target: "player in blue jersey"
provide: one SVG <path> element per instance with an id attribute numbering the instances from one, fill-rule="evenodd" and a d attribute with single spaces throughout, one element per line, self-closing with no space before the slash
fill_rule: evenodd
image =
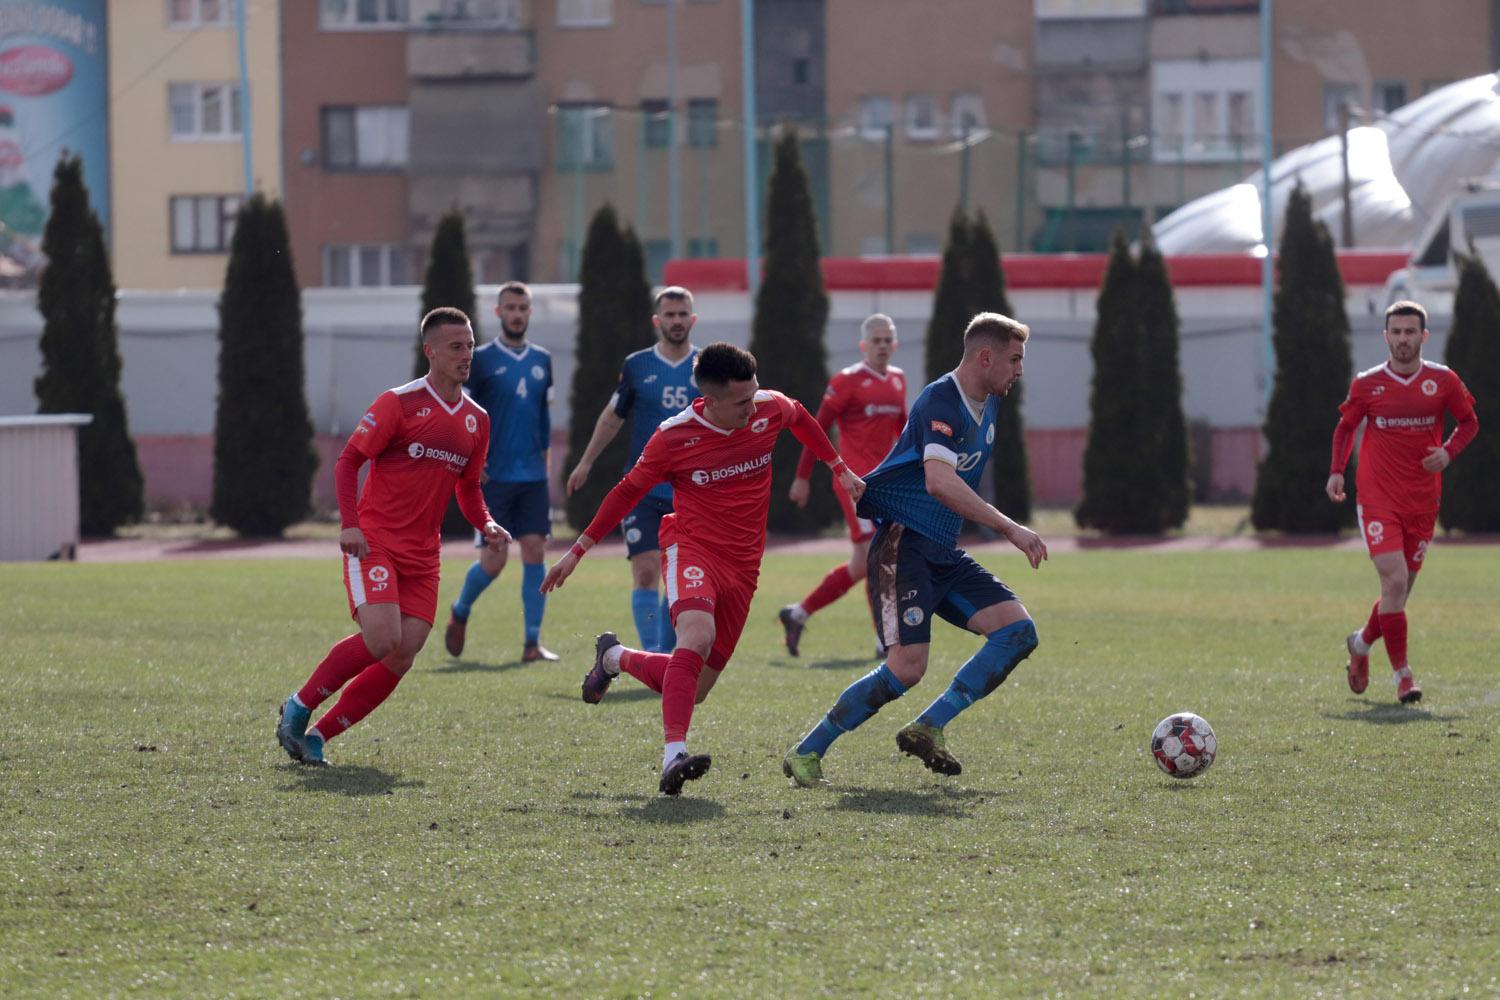
<path id="1" fill-rule="evenodd" d="M 519 542 L 523 566 L 521 588 L 524 623 L 523 662 L 554 661 L 559 657 L 541 645 L 540 636 L 546 601 L 539 588 L 546 571 L 544 551 L 551 524 L 550 501 L 547 477 L 550 435 L 550 405 L 554 391 L 551 353 L 526 340 L 532 306 L 530 290 L 523 282 L 510 281 L 500 287 L 496 312 L 500 322 L 500 336 L 475 351 L 466 390 L 490 415 L 491 434 L 483 488 L 485 500 L 494 518 Z M 475 601 L 503 570 L 508 558 L 508 547 L 482 550 L 479 560 L 468 570 L 445 632 L 445 648 L 455 658 L 463 653 L 467 624 Z"/>
<path id="2" fill-rule="evenodd" d="M 1039 643 L 1034 625 L 1015 593 L 956 545 L 964 519 L 991 527 L 1023 552 L 1034 569 L 1048 556 L 1042 538 L 983 500 L 976 491 L 992 448 L 1000 400 L 1022 375 L 1028 327 L 998 313 L 979 313 L 964 332 L 964 354 L 957 368 L 924 388 L 891 452 L 869 476 L 857 513 L 878 523 L 869 551 L 867 589 L 880 640 L 887 648 L 886 662 L 848 687 L 821 721 L 784 757 L 783 770 L 799 786 L 824 784 L 821 762 L 836 737 L 857 727 L 921 680 L 927 667 L 932 615 L 985 637 L 982 648 L 958 670 L 951 684 L 915 721 L 897 732 L 897 746 L 940 774 L 959 775 L 962 765 L 946 748 L 943 728 L 959 713 L 994 690 Z"/>
<path id="3" fill-rule="evenodd" d="M 586 449 L 566 482 L 569 496 L 584 485 L 595 460 L 629 418 L 632 426 L 625 472 L 634 466 L 644 447 L 661 422 L 685 409 L 700 394 L 692 374 L 697 349 L 688 342 L 695 319 L 692 293 L 679 286 L 669 286 L 656 295 L 653 322 L 658 332 L 658 344 L 628 355 L 620 372 L 618 388 L 599 416 Z M 675 649 L 676 639 L 665 597 L 657 595 L 661 572 L 658 534 L 661 518 L 672 511 L 672 486 L 665 481 L 652 488 L 622 522 L 634 586 L 630 600 L 642 650 L 667 653 Z"/>

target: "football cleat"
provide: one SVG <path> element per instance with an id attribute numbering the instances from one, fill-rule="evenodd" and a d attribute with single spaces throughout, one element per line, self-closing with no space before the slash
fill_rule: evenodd
<path id="1" fill-rule="evenodd" d="M 670 796 L 676 796 L 680 794 L 683 784 L 690 780 L 695 780 L 707 773 L 711 765 L 711 757 L 707 755 L 690 755 L 680 752 L 663 771 L 659 785 L 660 793 Z"/>
<path id="2" fill-rule="evenodd" d="M 1354 643 L 1361 634 L 1361 630 L 1357 630 L 1346 637 L 1346 646 L 1349 657 L 1346 673 L 1348 685 L 1351 691 L 1356 694 L 1362 693 L 1366 690 L 1369 678 L 1368 669 L 1368 654 L 1361 654 L 1356 651 Z"/>
<path id="3" fill-rule="evenodd" d="M 560 656 L 537 643 L 528 643 L 523 647 L 522 662 L 526 663 L 539 662 L 555 662 L 559 660 Z"/>
<path id="4" fill-rule="evenodd" d="M 1415 682 L 1408 667 L 1403 674 L 1398 676 L 1397 687 L 1397 697 L 1399 702 L 1403 704 L 1413 704 L 1419 702 L 1423 696 L 1423 691 Z"/>
<path id="5" fill-rule="evenodd" d="M 777 617 L 784 630 L 784 642 L 790 656 L 799 657 L 800 638 L 805 627 L 805 622 L 799 622 L 794 615 L 793 606 L 787 605 L 780 610 Z"/>
<path id="6" fill-rule="evenodd" d="M 306 765 L 316 767 L 332 767 L 324 755 L 325 740 L 318 732 L 310 732 L 305 734 L 301 742 L 301 762 Z"/>
<path id="7" fill-rule="evenodd" d="M 294 761 L 302 761 L 303 757 L 302 745 L 311 712 L 290 697 L 280 707 L 276 735 L 278 742 Z"/>
<path id="8" fill-rule="evenodd" d="M 782 767 L 783 773 L 797 785 L 803 787 L 814 787 L 831 784 L 823 775 L 821 765 L 821 755 L 816 752 L 798 754 L 794 748 L 784 756 Z"/>
<path id="9" fill-rule="evenodd" d="M 928 769 L 943 775 L 959 775 L 963 766 L 946 748 L 943 729 L 914 722 L 900 730 L 896 736 L 897 747 L 907 754 L 918 757 Z"/>
<path id="10" fill-rule="evenodd" d="M 610 673 L 605 664 L 605 654 L 609 649 L 621 645 L 615 633 L 605 632 L 596 637 L 596 658 L 593 666 L 585 676 L 582 683 L 582 698 L 586 703 L 595 704 L 600 702 L 618 672 Z"/>
<path id="11" fill-rule="evenodd" d="M 467 619 L 461 619 L 450 613 L 450 619 L 445 629 L 444 640 L 445 649 L 450 656 L 457 657 L 462 654 L 465 644 Z"/>

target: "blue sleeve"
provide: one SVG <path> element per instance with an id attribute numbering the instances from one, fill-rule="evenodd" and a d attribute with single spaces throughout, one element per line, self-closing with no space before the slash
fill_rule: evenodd
<path id="1" fill-rule="evenodd" d="M 613 410 L 617 416 L 624 418 L 628 416 L 637 396 L 635 381 L 628 361 L 621 368 L 618 385 L 613 398 Z"/>

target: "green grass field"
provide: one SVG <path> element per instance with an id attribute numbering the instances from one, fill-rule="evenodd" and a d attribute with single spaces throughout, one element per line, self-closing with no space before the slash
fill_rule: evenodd
<path id="1" fill-rule="evenodd" d="M 790 788 L 778 769 L 782 753 L 873 660 L 864 605 L 851 596 L 813 620 L 799 662 L 784 656 L 773 612 L 817 582 L 829 557 L 772 555 L 738 656 L 694 721 L 693 749 L 714 754 L 713 770 L 674 801 L 655 795 L 661 722 L 656 697 L 626 678 L 593 708 L 577 697 L 597 630 L 630 631 L 624 560 L 590 559 L 549 605 L 547 637 L 563 664 L 521 667 L 515 568 L 477 606 L 465 660 L 448 661 L 437 635 L 393 699 L 330 748 L 330 772 L 292 766 L 271 736 L 277 705 L 347 627 L 337 560 L 7 566 L 0 575 L 0 689 L 7 731 L 0 745 L 0 994 L 6 997 L 893 996 L 1500 996 L 1500 849 L 1496 835 L 1496 549 L 1440 544 L 1412 602 L 1412 659 L 1428 699 L 1399 708 L 1378 646 L 1367 695 L 1351 696 L 1342 678 L 1342 638 L 1367 611 L 1376 580 L 1363 553 L 1340 548 L 1191 553 L 1114 550 L 1058 555 L 1033 574 L 1015 553 L 983 556 L 1023 597 L 1038 623 L 1042 647 L 1002 688 L 949 728 L 965 774 L 942 780 L 894 749 L 894 732 L 938 694 L 977 641 L 940 625 L 928 681 L 833 748 L 827 791 Z M 1179 708 L 1199 712 L 1217 728 L 1221 755 L 1210 772 L 1187 783 L 1160 774 L 1145 749 L 1154 722 Z M 465 567 L 446 566 L 445 600 Z"/>

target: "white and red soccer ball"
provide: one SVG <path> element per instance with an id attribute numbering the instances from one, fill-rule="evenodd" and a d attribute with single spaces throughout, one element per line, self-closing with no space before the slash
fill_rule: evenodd
<path id="1" fill-rule="evenodd" d="M 1152 734 L 1150 748 L 1155 761 L 1164 772 L 1176 778 L 1190 778 L 1205 771 L 1213 764 L 1217 751 L 1217 741 L 1214 731 L 1207 721 L 1194 713 L 1180 712 L 1169 716 L 1158 723 Z"/>

